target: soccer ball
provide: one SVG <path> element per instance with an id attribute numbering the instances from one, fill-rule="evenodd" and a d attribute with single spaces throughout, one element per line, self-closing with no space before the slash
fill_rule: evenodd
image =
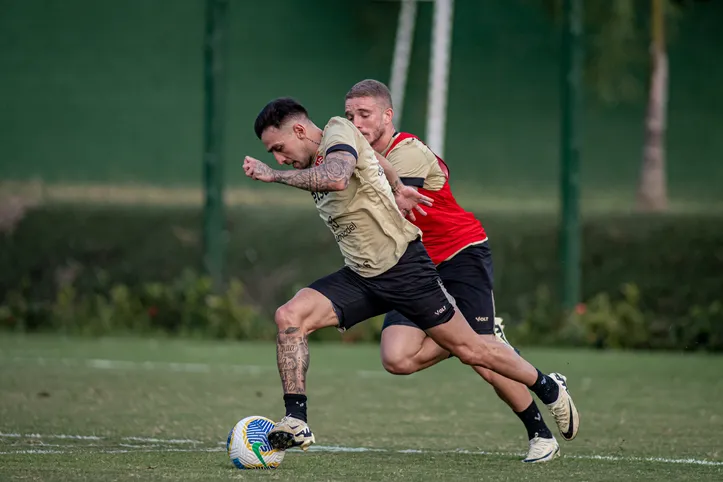
<path id="1" fill-rule="evenodd" d="M 267 437 L 268 432 L 274 427 L 274 421 L 261 416 L 249 416 L 239 421 L 229 433 L 227 441 L 227 452 L 233 464 L 240 469 L 273 469 L 279 467 L 286 453 L 272 448 Z"/>

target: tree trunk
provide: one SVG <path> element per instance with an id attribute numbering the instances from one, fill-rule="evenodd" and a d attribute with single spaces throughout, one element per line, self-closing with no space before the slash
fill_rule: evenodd
<path id="1" fill-rule="evenodd" d="M 638 210 L 649 212 L 656 212 L 665 211 L 668 205 L 667 182 L 665 164 L 665 143 L 668 91 L 668 61 L 664 38 L 664 15 L 663 6 L 665 0 L 652 0 L 652 10 L 653 38 L 651 44 L 652 67 L 647 111 L 645 127 L 645 142 L 637 196 L 637 206 Z"/>

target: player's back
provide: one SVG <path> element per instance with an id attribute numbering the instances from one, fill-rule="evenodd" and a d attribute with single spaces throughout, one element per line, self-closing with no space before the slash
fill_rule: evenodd
<path id="1" fill-rule="evenodd" d="M 337 151 L 349 152 L 358 159 L 347 189 L 339 191 L 312 193 L 319 214 L 333 233 L 348 266 L 361 275 L 366 277 L 378 275 L 395 265 L 406 249 L 409 243 L 420 235 L 419 229 L 402 217 L 398 210 L 389 184 L 372 148 L 359 131 L 347 120 L 341 117 L 333 117 L 326 125 L 315 160 L 315 167 L 323 164 L 328 154 Z"/>
<path id="2" fill-rule="evenodd" d="M 445 162 L 435 154 L 420 140 L 414 135 L 402 132 L 395 134 L 389 146 L 382 153 L 396 169 L 403 183 L 417 187 L 419 191 L 433 199 L 433 206 L 424 208 L 428 216 L 416 216 L 415 225 L 420 228 L 423 234 L 423 243 L 436 265 L 448 259 L 466 247 L 486 241 L 487 237 L 481 222 L 471 213 L 463 209 L 453 196 L 449 182 L 449 169 Z"/>

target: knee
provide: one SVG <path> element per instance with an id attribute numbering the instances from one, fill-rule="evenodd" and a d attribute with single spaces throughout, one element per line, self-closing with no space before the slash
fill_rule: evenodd
<path id="1" fill-rule="evenodd" d="M 396 356 L 388 356 L 386 355 L 382 357 L 382 364 L 386 371 L 395 375 L 408 375 L 417 371 L 412 360 L 408 357 Z"/>
<path id="2" fill-rule="evenodd" d="M 276 310 L 274 318 L 276 324 L 279 332 L 282 333 L 290 329 L 296 328 L 299 331 L 303 326 L 303 321 L 298 310 L 294 307 L 292 303 L 287 303 Z"/>

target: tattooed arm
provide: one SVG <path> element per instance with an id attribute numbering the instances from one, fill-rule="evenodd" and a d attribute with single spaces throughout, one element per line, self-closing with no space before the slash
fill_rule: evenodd
<path id="1" fill-rule="evenodd" d="M 350 179 L 353 173 L 357 161 L 356 157 L 349 153 L 344 151 L 335 151 L 328 154 L 323 164 L 306 169 L 293 171 L 274 171 L 274 182 L 285 184 L 309 191 L 314 192 L 341 191 L 347 188 Z"/>
<path id="2" fill-rule="evenodd" d="M 284 171 L 274 170 L 262 162 L 247 156 L 244 162 L 244 169 L 248 177 L 266 182 L 274 182 L 284 184 L 308 191 L 317 192 L 340 191 L 346 189 L 357 162 L 356 157 L 345 151 L 334 151 L 327 155 L 324 163 L 318 166 L 304 169 Z"/>

